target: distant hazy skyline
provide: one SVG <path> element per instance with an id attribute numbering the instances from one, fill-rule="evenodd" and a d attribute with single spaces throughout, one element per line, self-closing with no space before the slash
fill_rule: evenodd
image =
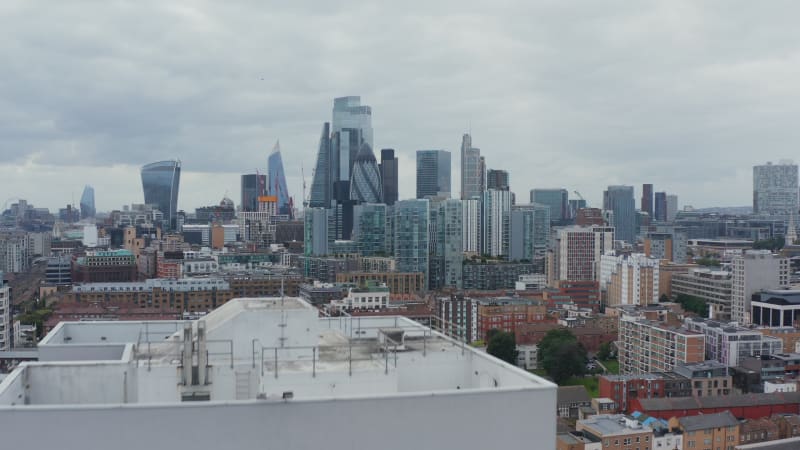
<path id="1" fill-rule="evenodd" d="M 78 202 L 85 183 L 94 186 L 97 211 L 107 211 L 143 201 L 139 170 L 144 163 L 177 158 L 183 161 L 178 208 L 189 211 L 227 196 L 239 203 L 241 173 L 267 172 L 267 158 L 274 142 L 280 138 L 288 190 L 302 205 L 300 167 L 304 167 L 309 189 L 321 124 L 330 120 L 334 96 L 359 95 L 372 107 L 375 149 L 394 148 L 399 159 L 400 198 L 413 198 L 415 191 L 415 151 L 438 147 L 452 152 L 453 198 L 460 193 L 459 151 L 463 132 L 470 132 L 490 168 L 508 170 L 516 198 L 526 199 L 531 188 L 561 187 L 582 193 L 591 206 L 601 206 L 602 192 L 609 184 L 633 184 L 638 207 L 642 182 L 679 196 L 680 206 L 741 206 L 752 204 L 752 165 L 795 158 L 800 135 L 796 120 L 800 112 L 800 31 L 794 22 L 800 7 L 796 2 L 710 1 L 637 2 L 621 1 L 505 1 L 492 3 L 455 1 L 368 2 L 364 1 L 228 2 L 199 1 L 81 2 L 35 2 L 7 0 L 0 4 L 2 75 L 0 79 L 0 202 L 16 196 L 51 209 Z"/>

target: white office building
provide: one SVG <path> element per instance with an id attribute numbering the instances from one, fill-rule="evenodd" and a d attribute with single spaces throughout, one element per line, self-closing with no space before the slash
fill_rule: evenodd
<path id="1" fill-rule="evenodd" d="M 196 321 L 118 322 L 61 322 L 39 344 L 40 361 L 23 363 L 0 383 L 0 422 L 5 430 L 2 446 L 13 449 L 29 446 L 33 435 L 38 447 L 95 449 L 138 450 L 145 447 L 205 450 L 261 448 L 290 449 L 381 449 L 438 448 L 483 449 L 496 447 L 527 448 L 535 438 L 536 448 L 555 449 L 556 385 L 402 317 L 320 318 L 316 309 L 299 298 L 234 299 Z M 477 413 L 502 410 L 502 415 Z M 499 442 L 496 430 L 504 430 Z"/>
<path id="2" fill-rule="evenodd" d="M 549 275 L 548 280 L 589 281 L 600 279 L 600 267 L 601 257 L 614 249 L 614 228 L 602 226 L 583 227 L 579 226 L 573 226 L 556 229 L 552 265 L 548 267 Z"/>
<path id="3" fill-rule="evenodd" d="M 733 258 L 731 262 L 732 274 L 731 309 L 731 319 L 736 322 L 747 324 L 751 323 L 751 298 L 754 293 L 764 290 L 786 288 L 789 284 L 789 262 L 788 258 L 781 257 L 766 250 L 749 250 L 740 255 Z"/>

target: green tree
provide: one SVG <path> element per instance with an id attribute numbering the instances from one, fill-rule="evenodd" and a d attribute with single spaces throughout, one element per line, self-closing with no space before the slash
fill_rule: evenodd
<path id="1" fill-rule="evenodd" d="M 518 353 L 516 349 L 516 343 L 514 333 L 512 333 L 496 330 L 490 330 L 487 334 L 488 338 L 487 351 L 490 354 L 513 365 L 516 365 Z"/>
<path id="2" fill-rule="evenodd" d="M 583 375 L 585 371 L 585 364 L 587 353 L 583 346 L 569 329 L 563 328 L 549 330 L 538 346 L 538 356 L 542 367 L 546 372 L 556 383 L 560 383 L 571 377 L 576 376 Z"/>
<path id="3" fill-rule="evenodd" d="M 708 313 L 708 305 L 706 301 L 698 297 L 693 296 L 685 294 L 678 294 L 676 297 L 676 302 L 680 304 L 684 310 L 688 311 L 693 312 L 701 316 L 706 316 Z"/>
<path id="4" fill-rule="evenodd" d="M 753 245 L 753 249 L 764 249 L 774 251 L 780 250 L 784 246 L 785 242 L 785 238 L 782 236 L 776 236 L 769 239 L 755 241 Z"/>
<path id="5" fill-rule="evenodd" d="M 600 346 L 597 354 L 597 358 L 602 361 L 608 360 L 611 356 L 611 350 L 610 343 L 606 342 L 602 342 Z"/>
<path id="6" fill-rule="evenodd" d="M 669 298 L 666 294 L 662 294 L 659 299 L 660 304 L 661 303 L 664 303 L 669 302 Z"/>

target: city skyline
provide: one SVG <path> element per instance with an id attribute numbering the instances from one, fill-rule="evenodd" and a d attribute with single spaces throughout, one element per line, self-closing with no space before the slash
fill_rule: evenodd
<path id="1" fill-rule="evenodd" d="M 460 140 L 465 132 L 471 133 L 489 167 L 509 170 L 512 191 L 520 195 L 536 187 L 563 187 L 581 192 L 593 206 L 601 203 L 602 190 L 613 183 L 637 186 L 647 182 L 695 207 L 749 205 L 751 166 L 791 157 L 800 135 L 792 123 L 799 93 L 794 83 L 796 30 L 783 9 L 744 4 L 736 8 L 691 4 L 670 9 L 665 5 L 632 5 L 619 11 L 588 3 L 578 18 L 556 5 L 522 5 L 484 11 L 443 2 L 424 15 L 392 5 L 380 16 L 372 8 L 354 8 L 361 22 L 381 31 L 392 47 L 362 38 L 364 30 L 337 30 L 336 39 L 307 32 L 309 26 L 329 28 L 339 19 L 332 8 L 310 10 L 298 5 L 238 9 L 229 5 L 151 4 L 130 11 L 103 4 L 86 16 L 70 5 L 51 5 L 46 16 L 31 5 L 11 2 L 2 24 L 12 38 L 0 45 L 9 60 L 16 61 L 6 74 L 8 107 L 3 106 L 1 175 L 6 193 L 52 209 L 77 201 L 84 183 L 95 185 L 98 212 L 143 200 L 137 189 L 137 168 L 150 161 L 177 159 L 185 160 L 179 209 L 190 210 L 226 195 L 236 200 L 241 173 L 266 172 L 264 159 L 272 142 L 281 137 L 288 190 L 300 205 L 302 164 L 309 184 L 321 123 L 329 118 L 331 98 L 359 94 L 374 110 L 374 151 L 393 147 L 399 160 L 400 198 L 412 198 L 415 150 L 440 147 L 454 154 L 452 174 L 460 174 Z M 76 21 L 92 23 L 86 36 L 67 24 Z M 742 21 L 749 25 L 747 52 L 740 46 Z M 169 36 L 145 28 L 170 22 Z M 35 21 L 50 30 L 44 39 L 29 23 Z M 441 22 L 461 31 L 442 36 Z M 339 52 L 351 58 L 352 65 L 337 64 Z M 294 51 L 276 50 L 284 40 L 292 43 Z M 397 70 L 375 70 L 389 60 Z M 453 193 L 460 192 L 460 176 L 454 176 Z M 307 61 L 296 63 L 297 53 L 310 54 Z M 270 58 L 251 58 L 250 54 L 269 54 Z M 693 39 L 672 39 L 687 32 Z M 252 29 L 246 40 L 239 30 Z M 591 54 L 581 50 L 591 42 Z M 44 177 L 50 189 L 40 189 Z M 519 61 L 537 61 L 522 67 Z"/>

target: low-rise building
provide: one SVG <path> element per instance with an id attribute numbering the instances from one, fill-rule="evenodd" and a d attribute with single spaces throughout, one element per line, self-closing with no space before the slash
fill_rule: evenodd
<path id="1" fill-rule="evenodd" d="M 634 450 L 640 448 L 651 447 L 653 438 L 653 431 L 650 427 L 643 425 L 635 419 L 627 416 L 615 414 L 616 415 L 596 415 L 576 422 L 576 430 L 602 443 L 602 449 Z"/>
<path id="2" fill-rule="evenodd" d="M 682 431 L 684 438 L 684 448 L 693 449 L 707 449 L 720 448 L 729 449 L 739 443 L 739 423 L 734 415 L 727 411 L 725 412 L 685 417 L 674 417 L 669 420 L 669 429 L 678 429 Z"/>
<path id="3" fill-rule="evenodd" d="M 467 260 L 463 264 L 463 284 L 462 286 L 464 290 L 483 290 L 514 289 L 519 276 L 534 273 L 535 269 L 535 264 L 497 261 L 481 262 Z"/>
<path id="4" fill-rule="evenodd" d="M 72 264 L 72 281 L 77 283 L 102 282 L 125 282 L 136 281 L 138 270 L 134 254 L 128 250 L 112 250 L 110 251 L 89 251 L 83 256 L 74 258 Z"/>
<path id="5" fill-rule="evenodd" d="M 557 393 L 557 417 L 578 419 L 579 414 L 579 409 L 586 407 L 591 407 L 591 397 L 583 384 L 576 386 L 559 386 Z"/>
<path id="6" fill-rule="evenodd" d="M 538 368 L 538 345 L 516 345 L 517 355 L 517 366 L 526 370 L 534 370 Z"/>
<path id="7" fill-rule="evenodd" d="M 706 301 L 710 306 L 711 317 L 717 320 L 730 320 L 731 314 L 731 300 L 732 278 L 731 272 L 706 268 L 695 268 L 686 273 L 676 273 L 672 275 L 671 293 L 676 296 L 682 294 L 699 298 Z"/>
<path id="8" fill-rule="evenodd" d="M 348 294 L 344 299 L 338 300 L 331 300 L 330 305 L 331 309 L 337 311 L 368 310 L 380 310 L 389 307 L 389 289 L 384 285 L 373 283 L 348 288 Z"/>
<path id="9" fill-rule="evenodd" d="M 741 359 L 748 356 L 757 356 L 777 354 L 783 352 L 783 341 L 770 336 L 766 336 L 757 330 L 743 327 L 734 322 L 723 322 L 694 317 L 684 320 L 685 327 L 691 331 L 703 334 L 705 338 L 705 359 L 718 361 L 730 367 L 738 366 Z"/>

